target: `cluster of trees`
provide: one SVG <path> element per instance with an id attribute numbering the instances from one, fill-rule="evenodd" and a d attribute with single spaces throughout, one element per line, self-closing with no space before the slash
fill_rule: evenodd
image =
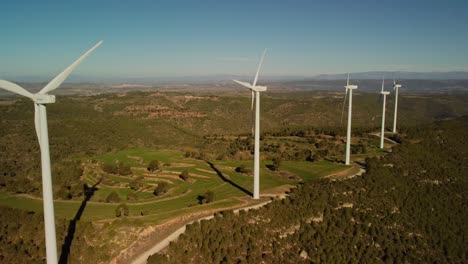
<path id="1" fill-rule="evenodd" d="M 101 104 L 105 101 L 114 99 L 114 95 L 89 97 L 85 100 L 67 97 L 62 97 L 60 101 L 53 105 L 49 118 L 50 150 L 52 165 L 52 173 L 54 177 L 61 169 L 61 177 L 54 178 L 53 184 L 59 198 L 67 199 L 75 195 L 71 189 L 80 189 L 77 185 L 81 185 L 79 177 L 75 177 L 74 167 L 69 164 L 78 157 L 89 157 L 109 152 L 138 147 L 145 147 L 149 148 L 159 146 L 163 143 L 168 145 L 185 145 L 195 142 L 196 138 L 191 137 L 190 140 L 185 140 L 185 136 L 175 131 L 171 138 L 164 133 L 159 137 L 154 134 L 150 122 L 145 122 L 124 116 L 115 115 L 114 113 L 130 103 L 102 105 L 109 108 L 103 111 L 96 111 L 94 106 Z M 41 178 L 40 153 L 33 122 L 29 121 L 34 114 L 30 104 L 27 100 L 21 99 L 12 104 L 0 106 L 0 114 L 2 121 L 0 125 L 0 187 L 10 192 L 31 194 L 37 196 L 41 196 Z M 62 184 L 59 179 L 73 179 L 72 183 Z M 178 141 L 171 140 L 174 136 Z"/>
<path id="2" fill-rule="evenodd" d="M 185 157 L 190 158 L 192 158 L 202 160 L 206 160 L 208 158 L 207 154 L 203 151 L 194 150 L 190 150 L 185 152 Z"/>
<path id="3" fill-rule="evenodd" d="M 178 240 L 170 245 L 165 253 L 151 256 L 147 263 L 200 263 L 204 262 L 223 263 L 339 263 L 348 262 L 371 263 L 459 263 L 467 261 L 466 240 L 468 225 L 466 221 L 467 199 L 464 193 L 468 184 L 468 168 L 465 163 L 468 156 L 468 118 L 460 120 L 447 121 L 422 129 L 408 130 L 403 144 L 394 148 L 392 153 L 380 158 L 371 158 L 366 161 L 367 172 L 360 177 L 339 181 L 332 181 L 324 179 L 307 182 L 292 191 L 287 199 L 273 201 L 261 209 L 242 212 L 236 215 L 231 212 L 217 213 L 214 219 L 192 224 Z"/>
<path id="4" fill-rule="evenodd" d="M 45 240 L 43 214 L 6 207 L 0 207 L 0 263 L 44 263 L 46 252 L 44 238 Z M 103 244 L 91 246 L 86 242 L 93 238 L 102 228 L 97 228 L 89 222 L 83 221 L 78 222 L 73 230 L 73 243 L 70 244 L 66 243 L 65 238 L 70 235 L 69 220 L 56 218 L 57 248 L 59 256 L 65 248 L 69 250 L 68 263 L 100 263 L 109 259 L 109 249 Z"/>
<path id="5" fill-rule="evenodd" d="M 281 158 L 281 160 L 296 161 L 308 161 L 312 162 L 327 159 L 333 159 L 332 157 L 343 155 L 345 150 L 343 138 L 334 130 L 339 131 L 341 129 L 323 129 L 313 128 L 291 129 L 282 130 L 278 132 L 266 132 L 261 142 L 260 149 L 263 156 L 267 159 Z M 231 138 L 222 136 L 204 137 L 205 141 L 200 149 L 188 151 L 185 156 L 200 159 L 211 159 L 224 160 L 229 159 L 244 160 L 248 160 L 252 159 L 253 153 L 253 141 L 251 135 L 233 137 Z M 369 135 L 365 133 L 372 130 L 369 129 L 362 129 L 357 132 L 361 138 L 360 142 L 351 145 L 353 154 L 361 154 L 366 153 L 371 145 Z"/>
<path id="6" fill-rule="evenodd" d="M 116 174 L 124 176 L 127 176 L 132 174 L 131 167 L 127 164 L 124 163 L 120 161 L 116 163 L 110 163 L 104 162 L 101 167 L 104 172 L 111 174 Z"/>

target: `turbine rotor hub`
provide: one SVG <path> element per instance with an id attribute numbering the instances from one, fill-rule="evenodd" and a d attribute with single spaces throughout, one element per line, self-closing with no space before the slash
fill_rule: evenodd
<path id="1" fill-rule="evenodd" d="M 255 91 L 260 92 L 267 91 L 267 87 L 265 86 L 254 86 Z"/>
<path id="2" fill-rule="evenodd" d="M 37 104 L 49 104 L 54 103 L 56 102 L 55 97 L 54 95 L 42 94 L 34 94 L 33 97 L 33 101 Z"/>
<path id="3" fill-rule="evenodd" d="M 356 85 L 346 85 L 345 88 L 348 89 L 356 89 L 359 87 Z"/>

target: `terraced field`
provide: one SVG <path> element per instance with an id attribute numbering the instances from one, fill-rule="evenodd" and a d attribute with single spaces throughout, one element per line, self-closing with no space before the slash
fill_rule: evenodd
<path id="1" fill-rule="evenodd" d="M 243 164 L 246 168 L 250 168 L 254 165 L 249 161 L 205 161 L 185 157 L 183 152 L 171 150 L 130 149 L 125 151 L 110 153 L 90 159 L 84 164 L 84 172 L 82 181 L 88 186 L 88 199 L 82 200 L 55 200 L 55 208 L 57 216 L 62 218 L 73 219 L 83 206 L 81 220 L 91 220 L 106 221 L 116 219 L 115 212 L 117 206 L 121 203 L 125 203 L 129 209 L 129 219 L 137 219 L 143 223 L 159 223 L 163 220 L 194 212 L 240 206 L 251 202 L 251 193 L 253 186 L 253 175 L 236 172 L 235 168 Z M 348 169 L 350 167 L 326 161 L 314 162 L 284 162 L 280 170 L 272 171 L 267 167 L 272 161 L 261 161 L 261 194 L 272 195 L 282 186 L 293 185 L 298 182 L 324 176 Z M 42 211 L 42 203 L 40 199 L 25 195 L 12 195 L 1 191 L 0 196 L 0 204 L 32 211 Z M 106 173 L 101 168 L 103 163 L 113 164 L 117 162 L 129 165 L 132 173 L 126 176 Z M 213 191 L 215 197 L 213 202 L 206 204 L 199 204 L 200 196 L 204 195 L 208 190 Z M 162 182 L 169 184 L 167 192 L 156 197 L 153 193 L 154 189 Z M 106 203 L 106 198 L 111 192 L 116 192 L 120 198 L 120 203 Z M 161 165 L 159 170 L 151 172 L 146 169 L 151 160 L 157 160 Z M 130 183 L 137 180 L 141 182 L 141 187 L 136 190 L 129 187 Z M 189 175 L 188 180 L 184 180 L 179 176 L 185 169 Z"/>

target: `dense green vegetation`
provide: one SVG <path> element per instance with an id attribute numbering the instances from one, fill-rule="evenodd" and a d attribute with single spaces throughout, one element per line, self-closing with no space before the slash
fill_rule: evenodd
<path id="1" fill-rule="evenodd" d="M 367 174 L 343 181 L 315 180 L 307 182 L 293 191 L 287 199 L 274 201 L 262 209 L 234 214 L 228 211 L 217 214 L 213 220 L 206 220 L 189 225 L 185 233 L 163 253 L 149 257 L 149 263 L 308 263 L 312 262 L 331 263 L 461 263 L 467 261 L 467 206 L 466 187 L 468 183 L 468 132 L 468 117 L 460 120 L 438 122 L 432 125 L 408 130 L 402 145 L 394 148 L 392 154 L 379 158 L 368 158 L 367 163 Z"/>
<path id="2" fill-rule="evenodd" d="M 252 155 L 251 116 L 248 97 L 201 94 L 159 93 L 138 93 L 61 97 L 48 108 L 50 142 L 59 251 L 68 263 L 105 263 L 138 238 L 139 232 L 149 225 L 202 210 L 217 210 L 239 205 L 252 189 Z M 271 93 L 262 95 L 261 191 L 287 184 L 306 183 L 293 192 L 291 198 L 268 206 L 267 211 L 280 205 L 291 208 L 272 213 L 280 222 L 272 222 L 272 227 L 295 219 L 290 227 L 304 220 L 303 215 L 326 215 L 324 222 L 332 224 L 342 211 L 330 209 L 347 203 L 338 195 L 330 197 L 325 194 L 348 187 L 336 187 L 346 182 L 308 182 L 349 168 L 341 164 L 344 151 L 344 128 L 339 124 L 342 96 L 332 93 Z M 0 262 L 39 263 L 44 262 L 42 210 L 39 149 L 33 125 L 33 110 L 29 100 L 0 100 L 0 205 L 5 206 L 0 209 Z M 403 136 L 392 138 L 405 146 L 416 140 L 426 139 L 425 130 L 416 127 L 442 118 L 455 117 L 468 114 L 465 104 L 466 95 L 452 96 L 418 96 L 402 95 L 400 113 Z M 371 134 L 379 124 L 380 109 L 375 94 L 357 94 L 355 98 L 352 151 L 356 161 L 364 161 L 365 157 L 379 156 L 384 153 L 377 148 L 377 138 Z M 232 216 L 227 211 L 222 217 L 234 223 L 243 219 L 247 221 L 240 225 L 247 233 L 253 227 L 259 234 L 271 235 L 265 241 L 265 251 L 250 248 L 248 252 L 269 252 L 268 242 L 278 250 L 278 259 L 287 260 L 281 248 L 285 246 L 293 248 L 291 260 L 295 259 L 299 247 L 312 257 L 312 249 L 291 235 L 285 238 L 294 241 L 286 245 L 271 234 L 265 233 L 247 216 Z M 229 249 L 227 241 L 215 258 L 205 251 L 192 257 L 223 261 Z M 361 192 L 355 192 L 347 198 L 357 199 L 380 189 L 373 187 Z M 377 171 L 393 170 L 397 167 L 383 167 L 373 159 L 368 164 L 371 176 L 373 163 Z M 415 223 L 415 238 L 426 242 L 429 233 L 422 232 Z M 364 184 L 379 184 L 380 181 L 366 175 Z M 239 257 L 258 258 L 255 254 L 247 254 L 240 246 Z M 378 226 L 378 216 L 369 215 L 372 226 Z M 385 159 L 400 157 L 401 147 Z M 452 239 L 448 231 L 448 237 L 436 242 L 442 245 Z M 243 241 L 242 246 L 256 247 L 255 243 Z M 307 197 L 302 204 L 293 197 Z M 327 225 L 324 233 L 336 231 Z M 305 208 L 301 214 L 293 210 Z M 415 159 L 409 159 L 408 164 L 416 163 Z M 330 245 L 325 252 L 329 254 L 332 250 Z M 361 179 L 352 180 L 358 186 Z M 14 224 L 9 224 L 13 219 L 20 219 Z M 415 182 L 406 182 L 408 188 Z M 427 227 L 431 233 L 435 227 Z M 319 202 L 308 202 L 316 198 Z M 450 252 L 458 250 L 449 247 Z"/>
<path id="3" fill-rule="evenodd" d="M 136 147 L 181 149 L 188 148 L 201 154 L 201 158 L 216 159 L 231 155 L 237 158 L 247 158 L 236 143 L 213 140 L 213 135 L 230 135 L 249 134 L 251 130 L 251 116 L 248 97 L 236 96 L 222 96 L 205 94 L 155 93 L 133 93 L 90 96 L 60 97 L 57 103 L 49 106 L 48 111 L 51 156 L 56 196 L 63 197 L 74 194 L 73 189 L 78 190 L 82 188 L 77 170 L 70 167 L 67 163 L 92 156 Z M 34 114 L 30 101 L 25 99 L 15 100 L 0 100 L 0 176 L 0 187 L 13 192 L 33 194 L 39 196 L 41 191 L 39 149 L 32 120 Z M 294 131 L 300 136 L 304 128 L 311 131 L 321 127 L 325 135 L 345 135 L 339 120 L 343 94 L 310 92 L 296 92 L 294 93 L 269 93 L 262 96 L 262 132 L 265 136 Z M 414 126 L 443 118 L 449 118 L 468 114 L 465 104 L 468 99 L 466 95 L 449 96 L 445 95 L 430 96 L 401 94 L 400 103 L 400 126 Z M 355 97 L 353 132 L 358 135 L 379 125 L 380 108 L 375 94 L 358 94 Z M 306 156 L 312 154 L 312 159 L 325 155 L 328 148 L 320 145 L 322 153 L 302 153 Z M 343 148 L 339 146 L 334 150 L 328 149 L 338 154 Z M 227 143 L 229 150 L 220 152 Z M 294 151 L 288 154 L 296 155 Z M 248 144 L 245 149 L 251 148 Z"/>

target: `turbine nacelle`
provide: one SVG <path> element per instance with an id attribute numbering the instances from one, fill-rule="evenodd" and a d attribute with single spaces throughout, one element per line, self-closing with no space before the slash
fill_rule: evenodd
<path id="1" fill-rule="evenodd" d="M 56 101 L 56 99 L 54 95 L 42 94 L 34 94 L 32 100 L 37 104 L 48 104 L 55 103 Z"/>
<path id="2" fill-rule="evenodd" d="M 387 91 L 383 91 L 381 92 L 380 93 L 380 94 L 385 95 L 387 95 L 391 93 Z"/>
<path id="3" fill-rule="evenodd" d="M 345 88 L 348 89 L 356 89 L 359 87 L 356 85 L 346 85 Z"/>
<path id="4" fill-rule="evenodd" d="M 255 85 L 255 86 L 249 83 L 236 80 L 232 80 L 235 82 L 253 91 L 260 92 L 266 91 L 267 89 L 267 87 L 265 86 L 261 86 Z"/>
<path id="5" fill-rule="evenodd" d="M 267 87 L 265 86 L 255 86 L 253 90 L 258 92 L 262 92 L 267 91 Z"/>

